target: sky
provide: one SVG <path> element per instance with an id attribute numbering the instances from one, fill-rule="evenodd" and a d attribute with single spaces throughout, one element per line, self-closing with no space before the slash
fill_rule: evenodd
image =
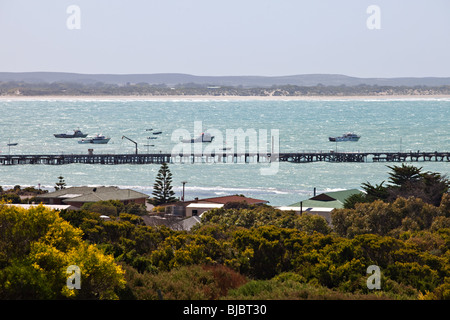
<path id="1" fill-rule="evenodd" d="M 203 0 L 0 0 L 0 72 L 21 72 L 44 71 L 100 74 L 185 73 L 204 76 L 244 75 L 275 76 L 302 74 L 341 74 L 358 77 L 450 77 L 450 0 Z"/>

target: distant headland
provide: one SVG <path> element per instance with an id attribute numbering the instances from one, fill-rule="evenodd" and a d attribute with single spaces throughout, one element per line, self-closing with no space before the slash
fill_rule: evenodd
<path id="1" fill-rule="evenodd" d="M 20 73 L 0 72 L 0 96 L 17 97 L 40 97 L 44 96 L 73 97 L 87 96 L 112 97 L 268 97 L 276 98 L 281 97 L 305 98 L 312 97 L 413 97 L 450 97 L 450 77 L 426 77 L 378 78 L 360 78 L 343 75 L 327 74 L 317 74 L 282 76 L 199 76 L 175 73 L 143 74 L 87 74 L 52 72 L 26 72 Z"/>

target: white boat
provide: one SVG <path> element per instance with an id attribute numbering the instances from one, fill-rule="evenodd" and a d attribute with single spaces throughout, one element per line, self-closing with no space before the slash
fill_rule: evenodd
<path id="1" fill-rule="evenodd" d="M 95 135 L 97 136 L 85 138 L 78 141 L 79 144 L 89 144 L 87 143 L 96 144 L 107 144 L 111 138 L 110 137 L 106 137 L 103 135 Z"/>
<path id="2" fill-rule="evenodd" d="M 185 143 L 189 143 L 206 142 L 212 142 L 214 138 L 215 137 L 210 135 L 212 134 L 208 133 L 202 133 L 201 135 L 196 138 L 190 139 L 182 139 L 181 142 Z"/>
<path id="3" fill-rule="evenodd" d="M 346 141 L 358 141 L 360 138 L 360 136 L 359 136 L 354 133 L 346 133 L 342 136 L 338 137 L 329 137 L 329 141 L 337 142 Z"/>

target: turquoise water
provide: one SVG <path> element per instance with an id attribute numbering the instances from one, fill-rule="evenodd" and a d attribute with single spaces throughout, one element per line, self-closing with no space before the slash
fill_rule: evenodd
<path id="1" fill-rule="evenodd" d="M 227 130 L 253 130 L 261 136 L 266 129 L 269 142 L 271 130 L 279 130 L 280 152 L 321 151 L 337 150 L 342 151 L 450 151 L 450 100 L 446 99 L 426 100 L 322 100 L 318 101 L 198 100 L 40 100 L 33 101 L 0 100 L 0 149 L 2 154 L 77 153 L 87 153 L 87 148 L 94 148 L 94 153 L 134 153 L 135 145 L 126 139 L 121 139 L 124 135 L 137 142 L 140 153 L 153 152 L 171 152 L 177 144 L 171 136 L 182 128 L 194 136 L 195 122 L 201 123 L 202 131 L 214 129 L 223 135 L 225 142 Z M 309 197 L 316 186 L 318 192 L 349 188 L 359 188 L 362 182 L 378 183 L 387 179 L 388 168 L 382 163 L 329 163 L 320 162 L 302 164 L 280 163 L 274 175 L 262 175 L 260 171 L 267 164 L 170 164 L 175 192 L 181 196 L 181 181 L 186 181 L 186 198 L 217 196 L 236 193 L 267 200 L 274 205 L 288 205 Z M 159 165 L 94 165 L 73 164 L 60 166 L 34 165 L 0 166 L 0 186 L 39 186 L 52 189 L 59 175 L 63 175 L 68 186 L 91 185 L 114 185 L 131 188 L 150 194 Z M 76 128 L 90 134 L 101 133 L 112 138 L 107 145 L 88 145 L 78 144 L 76 139 L 56 139 L 52 134 L 66 132 Z M 362 137 L 358 142 L 329 143 L 328 137 L 342 134 L 351 131 Z M 450 163 L 421 162 L 417 164 L 427 170 L 449 174 Z M 147 139 L 151 134 L 150 128 L 163 132 L 153 140 Z M 9 148 L 6 144 L 10 141 L 19 143 Z"/>

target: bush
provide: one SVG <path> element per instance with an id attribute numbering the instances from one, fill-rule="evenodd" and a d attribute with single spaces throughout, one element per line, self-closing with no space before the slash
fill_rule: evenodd
<path id="1" fill-rule="evenodd" d="M 116 216 L 118 215 L 118 211 L 116 206 L 115 206 L 111 203 L 107 201 L 97 201 L 99 202 L 87 203 L 83 204 L 81 208 L 82 210 L 86 210 L 92 212 L 98 213 L 101 215 L 112 216 Z"/>
<path id="2" fill-rule="evenodd" d="M 128 292 L 132 292 L 133 296 L 128 298 L 143 300 L 157 300 L 161 299 L 168 300 L 212 300 L 217 299 L 226 295 L 230 289 L 234 289 L 240 286 L 246 282 L 246 278 L 234 271 L 221 265 L 203 265 L 191 265 L 174 269 L 169 272 L 161 272 L 157 274 L 147 273 L 140 274 L 127 267 L 127 280 Z"/>
<path id="3" fill-rule="evenodd" d="M 333 228 L 339 235 L 351 238 L 359 234 L 365 234 L 372 233 L 382 235 L 393 235 L 399 231 L 416 230 L 425 230 L 430 228 L 435 220 L 445 214 L 441 208 L 425 203 L 419 198 L 411 198 L 406 199 L 402 198 L 398 198 L 392 203 L 386 203 L 380 200 L 369 203 L 357 203 L 354 209 L 334 209 L 331 214 Z"/>
<path id="4" fill-rule="evenodd" d="M 329 234 L 331 231 L 331 229 L 326 220 L 326 219 L 318 215 L 305 213 L 295 218 L 295 228 L 301 231 L 305 231 L 306 233 L 311 234 L 315 232 L 318 232 L 322 234 Z"/>
<path id="5" fill-rule="evenodd" d="M 124 286 L 123 270 L 114 263 L 113 257 L 105 255 L 96 247 L 83 241 L 81 237 L 82 233 L 80 229 L 74 227 L 60 217 L 57 212 L 47 209 L 41 205 L 27 210 L 22 208 L 14 207 L 0 206 L 0 299 L 63 299 L 67 298 L 92 299 L 117 299 L 116 290 Z M 69 265 L 75 265 L 80 268 L 82 276 L 82 284 L 80 290 L 69 290 L 66 285 L 67 276 L 66 271 Z"/>
<path id="6" fill-rule="evenodd" d="M 260 300 L 352 300 L 359 299 L 382 300 L 389 299 L 389 296 L 382 294 L 358 294 L 346 293 L 307 283 L 303 283 L 293 280 L 294 277 L 288 276 L 289 279 L 275 278 L 268 280 L 253 280 L 238 288 L 230 291 L 226 298 L 230 300 L 234 299 L 239 300 L 247 300 L 251 299 Z"/>
<path id="7" fill-rule="evenodd" d="M 165 211 L 165 207 L 161 206 L 155 206 L 152 210 L 153 212 L 160 213 L 164 213 Z"/>

